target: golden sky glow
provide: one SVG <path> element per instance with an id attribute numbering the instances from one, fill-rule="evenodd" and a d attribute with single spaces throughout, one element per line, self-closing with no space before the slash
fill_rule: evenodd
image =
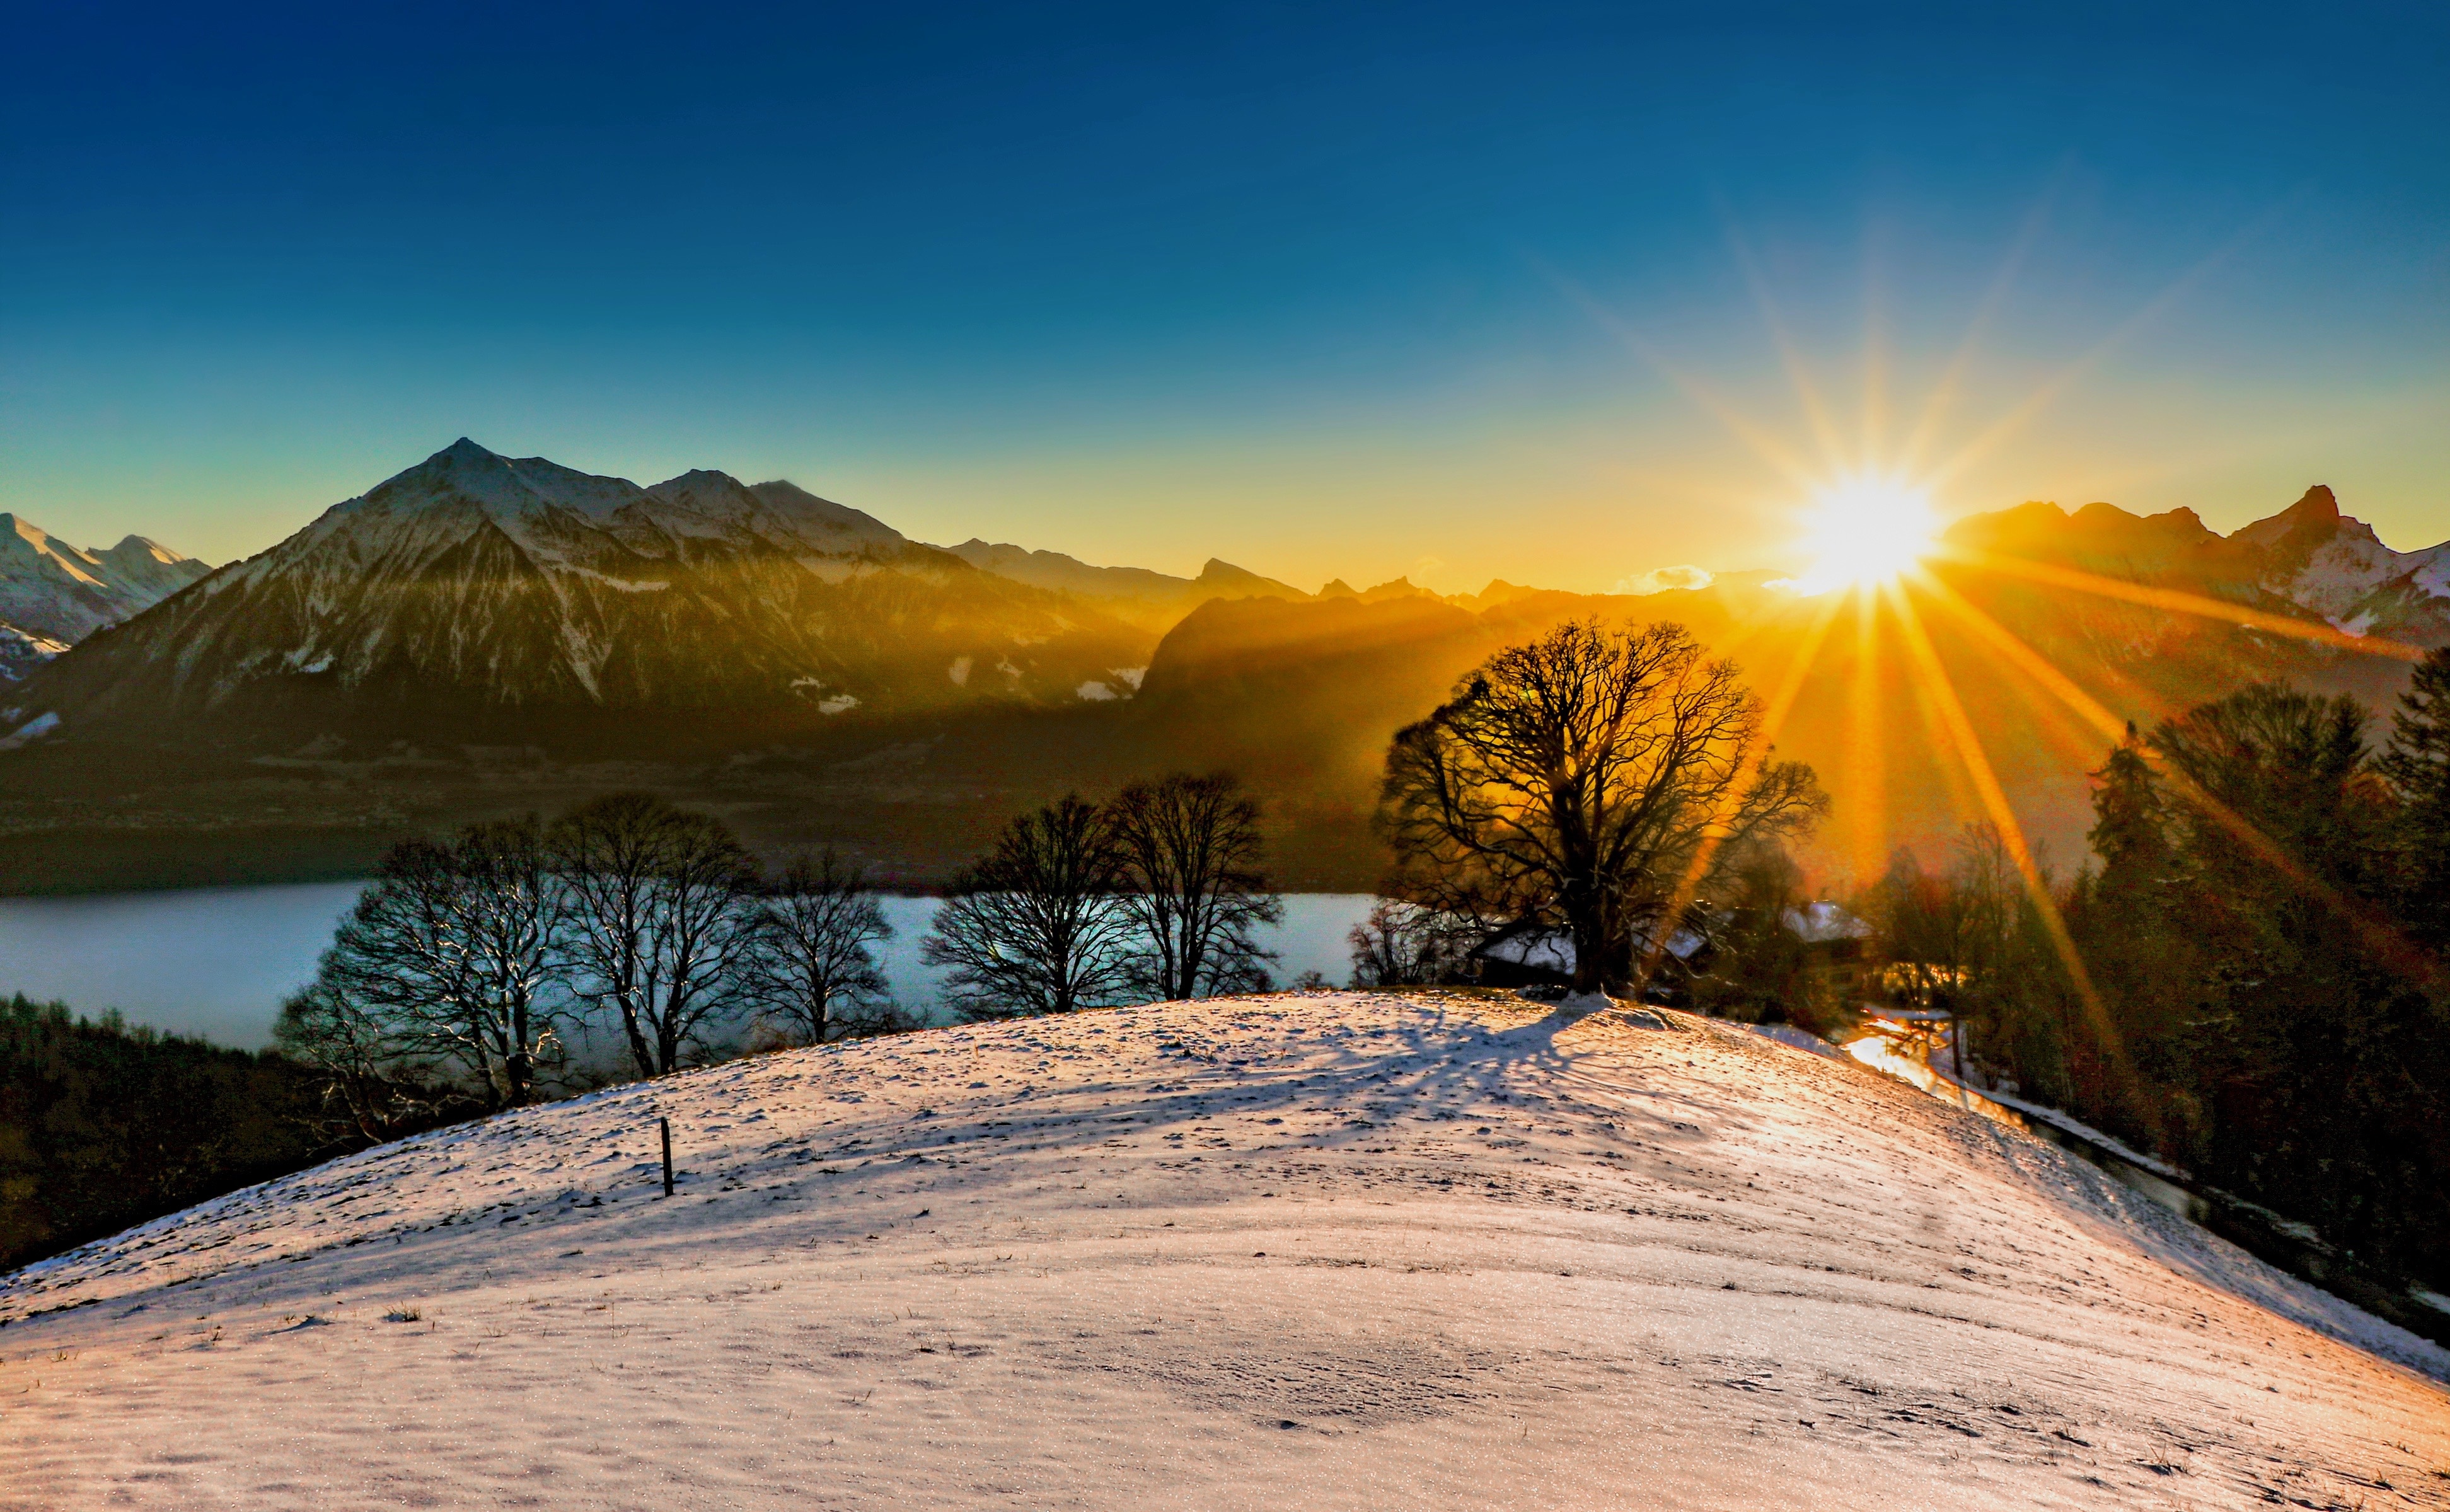
<path id="1" fill-rule="evenodd" d="M 1842 479 L 1818 492 L 1808 513 L 1806 538 L 1812 565 L 1791 584 L 1794 591 L 1810 595 L 1844 587 L 1887 584 L 1929 552 L 1937 522 L 1927 494 L 1911 484 L 1889 476 L 1860 476 Z"/>

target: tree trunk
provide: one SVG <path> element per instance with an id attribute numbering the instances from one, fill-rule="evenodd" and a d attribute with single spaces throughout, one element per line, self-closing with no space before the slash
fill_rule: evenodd
<path id="1" fill-rule="evenodd" d="M 634 1003 L 625 994 L 618 1002 L 624 1029 L 641 1078 L 651 1078 L 655 1074 L 654 1052 L 648 1042 L 641 1027 L 641 1017 Z"/>
<path id="2" fill-rule="evenodd" d="M 523 1106 L 528 1102 L 534 1077 L 532 1060 L 529 1049 L 529 1013 L 525 1000 L 515 1000 L 512 1009 L 512 1025 L 514 1041 L 504 1061 L 509 1106 Z"/>

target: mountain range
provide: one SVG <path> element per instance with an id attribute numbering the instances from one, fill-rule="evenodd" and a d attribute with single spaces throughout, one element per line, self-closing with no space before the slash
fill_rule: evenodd
<path id="1" fill-rule="evenodd" d="M 0 682 L 17 682 L 97 629 L 138 613 L 207 574 L 206 564 L 132 533 L 109 549 L 84 549 L 69 545 L 16 514 L 0 512 Z"/>
<path id="2" fill-rule="evenodd" d="M 143 612 L 93 628 L 13 691 L 0 781 L 0 886 L 349 873 L 389 834 L 488 812 L 554 806 L 612 785 L 653 785 L 721 810 L 761 846 L 834 841 L 904 882 L 937 878 L 1011 810 L 1072 787 L 1094 791 L 1163 766 L 1235 766 L 1269 800 L 1282 874 L 1299 886 L 1367 887 L 1380 863 L 1366 822 L 1386 741 L 1489 651 L 1576 615 L 1680 620 L 1741 661 L 1756 688 L 1796 685 L 1779 746 L 1820 769 L 1839 806 L 1823 837 L 1829 860 L 1860 873 L 1888 843 L 1939 843 L 1978 808 L 1910 646 L 1826 629 L 1824 608 L 1760 574 L 1654 573 L 1682 586 L 1642 595 L 1576 595 L 1494 581 L 1477 594 L 1440 596 L 1400 579 L 1360 592 L 1334 581 L 1313 594 L 1214 559 L 1189 578 L 975 539 L 941 549 L 785 481 L 751 484 L 704 470 L 649 486 L 494 453 L 464 439 L 320 517 L 276 547 L 195 580 Z M 2142 517 L 2108 505 L 2031 504 L 1958 521 L 1931 576 L 2117 717 L 2149 721 L 2262 676 L 2352 691 L 2379 706 L 2402 685 L 2405 661 L 2268 631 L 2275 621 L 2424 646 L 2450 643 L 2450 546 L 2394 552 L 2318 486 L 2287 509 L 2223 537 L 2187 510 Z M 2077 853 L 2102 735 L 1932 602 L 1930 643 L 2018 814 L 2064 858 Z M 2065 586 L 2070 573 L 2246 611 L 2253 624 Z"/>
<path id="3" fill-rule="evenodd" d="M 2404 553 L 2384 546 L 2366 523 L 2342 514 L 2332 489 L 2317 484 L 2287 509 L 2223 536 L 2209 530 L 2190 509 L 2140 517 L 2102 502 L 2087 505 L 2071 514 L 2052 504 L 2033 503 L 1960 521 L 1946 533 L 1950 544 L 2017 556 L 2059 561 L 2115 577 L 2173 587 L 2289 613 L 2310 614 L 2349 634 L 2385 637 L 2429 648 L 2450 642 L 2450 542 Z"/>
<path id="4" fill-rule="evenodd" d="M 578 472 L 538 457 L 509 459 L 464 438 L 150 612 L 94 633 L 25 696 L 74 730 L 201 718 L 227 730 L 311 722 L 416 733 L 445 716 L 501 730 L 534 718 L 717 709 L 753 717 L 894 712 L 991 703 L 1044 706 L 1118 700 L 1132 691 L 1161 630 L 1207 597 L 1299 591 L 1217 561 L 1194 580 L 973 541 L 949 551 L 915 542 L 871 516 L 781 480 L 749 485 L 719 472 L 696 471 L 650 486 Z"/>

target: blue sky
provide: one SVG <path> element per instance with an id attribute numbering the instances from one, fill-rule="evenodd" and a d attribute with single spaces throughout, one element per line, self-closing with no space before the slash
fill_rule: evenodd
<path id="1" fill-rule="evenodd" d="M 1923 461 L 1983 445 L 1935 489 L 1947 514 L 2036 497 L 2195 509 L 2228 529 L 2326 480 L 2394 546 L 2450 537 L 2450 17 L 2437 7 L 1538 7 L 726 8 L 367 6 L 232 10 L 13 10 L 0 124 L 0 503 L 81 542 L 141 531 L 217 560 L 252 551 L 457 436 L 648 481 L 698 465 L 796 479 L 932 540 L 982 535 L 1188 572 L 1212 553 L 1299 582 L 1414 574 L 1448 589 L 1503 576 L 1591 589 L 1665 563 L 1792 566 L 1799 485 L 1760 453 L 1789 452 L 1811 473 L 1894 460 L 1952 359 L 1969 352 Z"/>

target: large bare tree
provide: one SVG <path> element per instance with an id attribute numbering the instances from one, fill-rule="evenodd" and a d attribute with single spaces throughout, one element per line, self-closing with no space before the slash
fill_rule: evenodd
<path id="1" fill-rule="evenodd" d="M 441 1062 L 457 1064 L 490 1106 L 521 1106 L 534 1095 L 539 1063 L 557 1047 L 550 992 L 561 891 L 545 860 L 539 826 L 533 819 L 470 825 L 449 843 L 407 841 L 390 849 L 324 955 L 300 1031 L 355 1037 L 354 1047 L 334 1041 L 328 1049 L 373 1071 L 394 1063 L 411 1069 Z"/>
<path id="2" fill-rule="evenodd" d="M 1010 1018 L 1113 1003 L 1123 987 L 1131 921 L 1120 904 L 1125 880 L 1121 856 L 1101 811 L 1073 795 L 1015 821 L 1000 835 L 993 849 L 962 873 L 923 944 L 923 957 L 946 969 L 946 995 L 960 1011 L 973 1018 Z"/>
<path id="3" fill-rule="evenodd" d="M 1267 891 L 1258 807 L 1230 774 L 1196 776 L 1179 773 L 1127 785 L 1106 809 L 1107 823 L 1122 860 L 1125 889 L 1121 903 L 1139 936 L 1130 965 L 1133 987 L 1157 1001 L 1267 989 L 1266 963 L 1275 958 L 1259 944 L 1253 931 L 1282 919 L 1282 905 Z"/>
<path id="4" fill-rule="evenodd" d="M 758 934 L 753 972 L 754 991 L 762 1012 L 780 1019 L 813 1045 L 876 1021 L 877 1010 L 887 1005 L 887 985 L 870 948 L 894 933 L 860 867 L 841 862 L 829 847 L 815 856 L 796 856 L 762 892 L 755 910 Z"/>
<path id="5" fill-rule="evenodd" d="M 655 988 L 651 932 L 658 875 L 663 868 L 672 807 L 651 794 L 614 794 L 591 802 L 557 820 L 549 833 L 554 864 L 570 894 L 561 944 L 573 991 L 594 1014 L 617 1023 L 640 1076 L 653 1076 L 655 1056 L 646 1030 Z"/>
<path id="6" fill-rule="evenodd" d="M 1398 860 L 1390 892 L 1437 911 L 1492 926 L 1535 920 L 1569 931 L 1576 950 L 1575 990 L 1588 992 L 1633 983 L 1643 969 L 1643 942 L 1663 937 L 1697 892 L 1706 898 L 1716 863 L 1730 844 L 1796 830 L 1815 820 L 1827 804 L 1808 766 L 1769 762 L 1758 748 L 1761 712 L 1732 662 L 1709 659 L 1685 627 L 1666 622 L 1630 630 L 1592 619 L 1563 624 L 1532 643 L 1504 649 L 1461 680 L 1448 704 L 1396 734 L 1388 757 L 1378 821 Z"/>
<path id="7" fill-rule="evenodd" d="M 751 904 L 757 874 L 747 853 L 721 821 L 685 811 L 649 794 L 619 794 L 590 802 L 555 823 L 552 832 L 553 858 L 570 898 L 561 941 L 574 991 L 600 1015 L 617 1022 L 641 1077 L 669 1074 L 705 1047 L 708 1036 L 741 1012 L 748 1000 L 750 957 L 757 938 Z"/>

